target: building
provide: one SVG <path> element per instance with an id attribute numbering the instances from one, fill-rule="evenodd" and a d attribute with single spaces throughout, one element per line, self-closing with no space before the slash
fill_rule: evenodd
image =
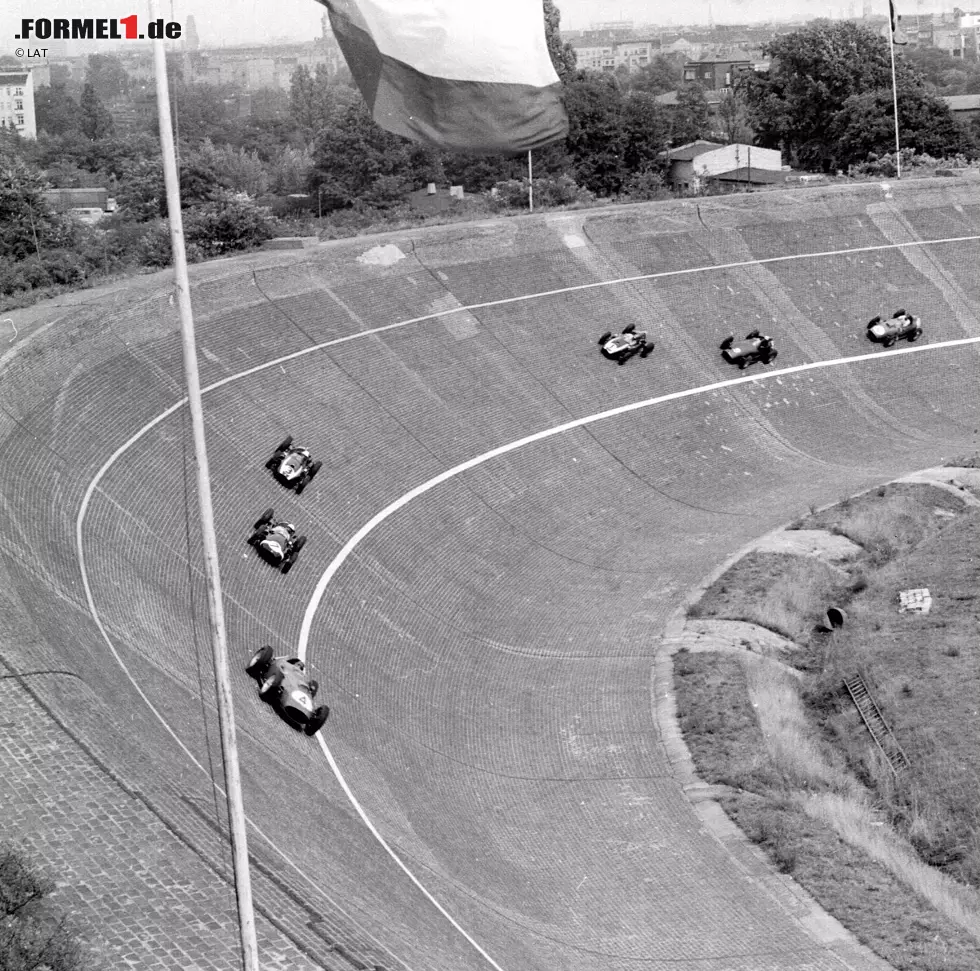
<path id="1" fill-rule="evenodd" d="M 970 95 L 946 96 L 942 99 L 949 107 L 954 117 L 959 121 L 967 122 L 980 117 L 980 93 Z"/>
<path id="2" fill-rule="evenodd" d="M 23 137 L 35 139 L 37 134 L 34 99 L 34 82 L 31 70 L 0 70 L 0 127 L 15 130 Z"/>
<path id="3" fill-rule="evenodd" d="M 738 75 L 743 72 L 752 70 L 753 62 L 744 52 L 725 51 L 717 53 L 704 53 L 696 60 L 686 61 L 683 71 L 683 78 L 686 83 L 698 83 L 707 90 L 722 91 L 729 89 Z"/>
<path id="4" fill-rule="evenodd" d="M 53 209 L 62 212 L 67 212 L 88 223 L 94 223 L 116 209 L 116 201 L 108 196 L 108 190 L 104 188 L 60 188 L 42 192 L 44 198 Z"/>
<path id="5" fill-rule="evenodd" d="M 683 190 L 698 189 L 708 182 L 753 185 L 764 185 L 785 181 L 786 172 L 783 168 L 780 151 L 736 143 L 727 145 L 703 140 L 698 140 L 666 152 L 668 167 L 667 178 L 674 188 Z"/>

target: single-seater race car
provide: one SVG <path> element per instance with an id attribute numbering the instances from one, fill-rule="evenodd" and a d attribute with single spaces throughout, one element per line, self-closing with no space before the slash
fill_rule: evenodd
<path id="1" fill-rule="evenodd" d="M 762 334 L 757 330 L 752 330 L 744 339 L 736 343 L 734 335 L 730 335 L 724 339 L 720 345 L 723 359 L 728 363 L 737 365 L 740 369 L 744 369 L 750 365 L 760 361 L 765 364 L 770 364 L 777 358 L 777 352 L 773 346 L 772 338 Z"/>
<path id="2" fill-rule="evenodd" d="M 637 354 L 645 358 L 654 348 L 654 342 L 649 339 L 645 331 L 637 333 L 634 325 L 630 324 L 620 334 L 615 336 L 610 332 L 606 332 L 600 337 L 598 342 L 603 356 L 622 365 L 631 357 Z"/>
<path id="3" fill-rule="evenodd" d="M 266 463 L 266 467 L 272 471 L 277 481 L 288 488 L 293 488 L 298 496 L 321 468 L 322 462 L 313 460 L 308 449 L 293 445 L 293 439 L 290 435 L 277 447 L 273 455 Z"/>
<path id="4" fill-rule="evenodd" d="M 304 663 L 297 657 L 275 656 L 272 646 L 264 646 L 254 654 L 244 670 L 259 683 L 259 698 L 268 703 L 292 726 L 312 736 L 322 727 L 329 715 L 329 708 L 325 705 L 315 707 L 313 702 L 318 690 L 318 682 L 307 676 Z"/>
<path id="5" fill-rule="evenodd" d="M 911 343 L 917 340 L 923 332 L 920 319 L 906 312 L 904 308 L 896 311 L 890 320 L 883 320 L 880 314 L 868 322 L 866 331 L 868 339 L 876 343 L 880 343 L 887 348 L 895 344 L 897 340 L 904 338 Z"/>
<path id="6" fill-rule="evenodd" d="M 297 536 L 295 526 L 291 523 L 275 519 L 273 508 L 268 508 L 254 525 L 253 531 L 248 541 L 266 561 L 275 566 L 284 574 L 288 573 L 306 542 L 306 536 Z"/>

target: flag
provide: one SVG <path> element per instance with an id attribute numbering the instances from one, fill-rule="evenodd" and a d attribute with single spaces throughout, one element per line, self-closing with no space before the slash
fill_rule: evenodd
<path id="1" fill-rule="evenodd" d="M 882 34 L 887 40 L 890 34 L 893 43 L 899 45 L 904 45 L 908 43 L 908 36 L 901 30 L 899 25 L 901 18 L 897 13 L 895 7 L 894 0 L 889 0 L 889 13 L 890 21 L 889 25 L 883 30 Z"/>
<path id="2" fill-rule="evenodd" d="M 560 83 L 548 54 L 541 0 L 330 0 L 320 0 L 327 8 L 334 33 L 353 76 L 377 123 L 388 131 L 445 150 L 484 154 L 524 153 L 566 137 L 569 123 L 561 97 Z"/>

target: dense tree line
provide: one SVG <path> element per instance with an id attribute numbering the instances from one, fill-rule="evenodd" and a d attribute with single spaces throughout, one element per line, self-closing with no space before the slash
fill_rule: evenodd
<path id="1" fill-rule="evenodd" d="M 710 115 L 703 89 L 682 82 L 679 62 L 660 56 L 637 71 L 594 72 L 576 67 L 574 50 L 560 38 L 560 14 L 552 0 L 542 0 L 550 55 L 561 82 L 571 125 L 567 140 L 534 153 L 535 197 L 539 206 L 603 199 L 645 200 L 670 197 L 664 177 L 668 148 L 702 138 L 779 148 L 795 167 L 828 171 L 860 165 L 893 149 L 890 66 L 886 39 L 856 24 L 816 21 L 767 45 L 770 70 L 744 76 Z M 526 157 L 472 157 L 434 151 L 392 135 L 375 125 L 348 72 L 333 76 L 299 67 L 288 92 L 254 92 L 248 117 L 237 117 L 235 87 L 191 82 L 177 61 L 170 65 L 170 86 L 190 256 L 198 259 L 251 246 L 274 232 L 317 232 L 342 235 L 395 218 L 412 218 L 408 193 L 430 182 L 463 185 L 473 205 L 494 211 L 527 204 Z M 112 273 L 136 262 L 156 267 L 169 259 L 165 198 L 152 81 L 132 79 L 117 56 L 92 55 L 80 80 L 53 69 L 51 86 L 36 91 L 37 142 L 24 142 L 7 133 L 0 137 L 0 254 L 12 258 L 0 273 L 0 294 L 51 284 L 72 285 L 90 275 Z M 980 90 L 980 69 L 936 51 L 900 51 L 897 67 L 901 145 L 932 156 L 977 155 L 974 134 L 955 121 L 939 95 L 952 90 Z M 52 214 L 40 192 L 46 187 L 106 187 L 119 204 L 118 214 L 93 229 Z M 657 96 L 675 91 L 676 102 L 666 105 Z"/>

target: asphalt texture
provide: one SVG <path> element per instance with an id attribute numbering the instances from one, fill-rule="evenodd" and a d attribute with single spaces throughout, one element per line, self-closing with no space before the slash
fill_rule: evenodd
<path id="1" fill-rule="evenodd" d="M 263 968 L 504 969 L 508 971 L 812 971 L 881 968 L 691 793 L 670 728 L 665 640 L 687 593 L 745 544 L 812 507 L 978 448 L 977 350 L 971 345 L 889 356 L 864 338 L 867 319 L 905 306 L 924 320 L 922 346 L 980 335 L 980 239 L 899 245 L 980 235 L 975 181 L 877 184 L 567 213 L 398 233 L 211 263 L 191 270 L 209 454 Z M 110 968 L 239 968 L 224 803 L 208 776 L 220 777 L 220 756 L 188 419 L 183 397 L 177 309 L 163 273 L 12 314 L 19 336 L 0 351 L 0 595 L 1 835 L 25 847 L 58 877 L 60 896 Z M 312 621 L 308 660 L 332 713 L 322 735 L 360 809 L 455 926 L 390 859 L 314 741 L 292 730 L 261 703 L 243 665 L 261 644 L 291 654 L 316 583 L 346 542 L 376 513 L 449 468 L 530 435 L 601 411 L 746 375 L 760 380 L 667 401 L 528 444 L 461 473 L 407 503 L 366 536 L 335 574 Z M 722 362 L 718 342 L 758 327 L 775 338 L 779 368 L 879 351 L 868 361 L 765 378 L 771 367 L 741 373 Z M 288 577 L 263 564 L 245 543 L 253 520 L 270 505 L 310 539 Z M 301 497 L 278 486 L 263 464 L 286 433 L 324 463 Z M 651 333 L 656 350 L 621 367 L 599 356 L 597 336 L 631 323 Z M 363 257 L 378 245 L 395 244 L 405 258 L 384 266 Z"/>

